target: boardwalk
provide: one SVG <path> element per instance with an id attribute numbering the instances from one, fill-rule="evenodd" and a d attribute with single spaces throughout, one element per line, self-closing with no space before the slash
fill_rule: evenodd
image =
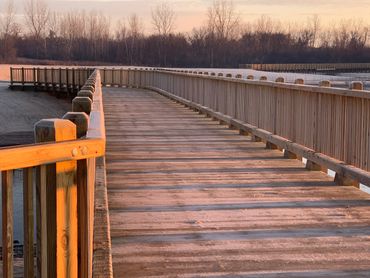
<path id="1" fill-rule="evenodd" d="M 196 113 L 153 92 L 131 89 L 104 88 L 104 98 L 107 138 L 107 173 L 114 273 L 115 277 L 234 277 L 238 274 L 250 277 L 370 277 L 370 196 L 353 187 L 337 187 L 325 173 L 308 171 L 300 161 L 283 159 L 281 151 L 265 150 L 263 143 L 251 142 L 249 137 L 243 136 L 211 119 Z"/>

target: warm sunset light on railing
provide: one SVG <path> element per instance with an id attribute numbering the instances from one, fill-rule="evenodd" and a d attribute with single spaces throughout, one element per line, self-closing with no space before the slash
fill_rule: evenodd
<path id="1" fill-rule="evenodd" d="M 72 90 L 83 88 L 91 92 L 92 99 L 80 95 L 74 100 L 73 111 L 66 114 L 63 119 L 54 119 L 42 120 L 35 125 L 35 137 L 37 144 L 0 149 L 0 170 L 2 171 L 3 205 L 3 228 L 3 277 L 13 277 L 13 228 L 12 213 L 13 209 L 12 192 L 13 184 L 12 179 L 13 169 L 24 169 L 24 277 L 32 277 L 36 274 L 41 277 L 91 277 L 92 269 L 94 206 L 94 192 L 96 173 L 97 158 L 105 155 L 105 139 L 104 118 L 102 105 L 101 84 L 99 71 L 94 71 L 89 78 L 87 70 L 66 70 L 65 79 L 71 73 L 83 73 L 85 78 L 76 83 L 72 80 L 71 85 Z M 17 80 L 19 71 L 21 75 L 20 81 L 23 86 L 28 83 L 36 85 L 36 71 L 40 75 L 40 69 L 30 69 L 12 70 L 11 77 Z M 65 80 L 60 79 L 62 70 L 58 70 L 58 82 L 51 73 L 50 76 L 60 90 L 69 88 L 69 83 Z M 33 178 L 36 173 L 36 231 L 33 229 L 34 218 L 33 189 Z M 37 235 L 37 267 L 35 273 L 34 266 L 34 239 L 35 231 Z M 44 86 L 49 86 L 44 82 Z"/>

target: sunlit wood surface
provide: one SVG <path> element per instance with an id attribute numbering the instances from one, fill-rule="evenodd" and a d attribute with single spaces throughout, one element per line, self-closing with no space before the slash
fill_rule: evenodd
<path id="1" fill-rule="evenodd" d="M 279 150 L 266 150 L 263 143 L 251 142 L 250 138 L 196 113 L 153 92 L 133 89 L 104 88 L 104 99 L 107 139 L 107 173 L 114 275 L 120 277 L 233 277 L 237 275 L 251 277 L 370 277 L 370 196 L 355 188 L 335 186 L 331 178 L 321 172 L 307 171 L 301 161 L 284 159 Z"/>

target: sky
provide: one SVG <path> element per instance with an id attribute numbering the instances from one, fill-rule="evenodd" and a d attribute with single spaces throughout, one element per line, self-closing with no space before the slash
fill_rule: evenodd
<path id="1" fill-rule="evenodd" d="M 308 16 L 318 15 L 322 23 L 328 25 L 335 21 L 352 18 L 363 19 L 363 21 L 370 25 L 370 0 L 233 0 L 235 8 L 243 21 L 253 21 L 263 15 L 286 22 L 305 22 Z M 73 10 L 93 10 L 101 12 L 110 16 L 113 23 L 118 20 L 127 18 L 130 14 L 135 13 L 139 15 L 142 19 L 147 32 L 151 32 L 151 10 L 163 0 L 56 0 L 45 0 L 52 10 L 63 12 Z M 176 13 L 176 31 L 186 32 L 191 30 L 195 27 L 201 26 L 206 20 L 206 15 L 208 7 L 212 4 L 213 0 L 167 0 L 166 2 L 170 3 Z M 23 12 L 22 4 L 24 0 L 15 0 L 18 14 Z"/>

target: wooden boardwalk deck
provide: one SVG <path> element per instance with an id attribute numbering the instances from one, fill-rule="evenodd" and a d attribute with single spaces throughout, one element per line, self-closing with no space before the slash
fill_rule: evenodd
<path id="1" fill-rule="evenodd" d="M 153 92 L 131 89 L 105 88 L 104 93 L 107 139 L 107 174 L 114 273 L 115 277 L 235 277 L 239 275 L 245 277 L 370 277 L 370 196 L 355 188 L 335 186 L 331 179 L 323 173 L 307 171 L 301 161 L 283 159 L 281 151 L 266 150 L 263 143 L 251 142 L 249 138 L 179 105 Z"/>

